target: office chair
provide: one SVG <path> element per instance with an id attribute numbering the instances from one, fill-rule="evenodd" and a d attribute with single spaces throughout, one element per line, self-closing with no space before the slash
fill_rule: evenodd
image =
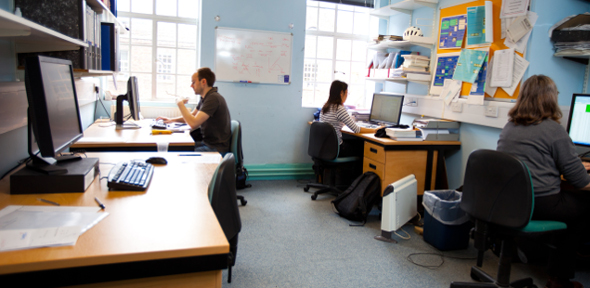
<path id="1" fill-rule="evenodd" d="M 528 168 L 521 160 L 507 153 L 491 150 L 476 150 L 470 154 L 467 164 L 462 197 L 460 206 L 475 222 L 475 227 L 473 231 L 474 245 L 478 251 L 477 266 L 473 266 L 471 270 L 471 278 L 482 282 L 476 283 L 469 283 L 453 282 L 449 287 L 536 287 L 531 278 L 527 278 L 510 282 L 511 259 L 516 249 L 515 238 L 522 236 L 553 236 L 558 233 L 565 232 L 566 224 L 561 222 L 553 221 L 541 221 L 531 220 L 534 206 L 534 194 L 531 177 Z M 481 270 L 484 252 L 490 248 L 494 248 L 494 243 L 496 239 L 501 241 L 501 248 L 495 245 L 495 249 L 501 249 L 498 270 L 496 279 Z"/>
<path id="2" fill-rule="evenodd" d="M 310 127 L 310 131 L 308 149 L 308 154 L 314 162 L 313 166 L 316 179 L 316 183 L 309 183 L 304 187 L 304 191 L 308 192 L 310 187 L 316 188 L 320 189 L 311 196 L 311 200 L 316 200 L 318 195 L 329 192 L 334 192 L 339 194 L 343 191 L 336 187 L 336 177 L 335 168 L 353 164 L 361 159 L 358 157 L 344 157 L 338 158 L 339 148 L 338 138 L 335 129 L 331 124 L 324 122 L 313 122 Z M 330 175 L 328 183 L 326 183 L 326 179 L 321 179 L 325 169 L 327 169 Z"/>
<path id="3" fill-rule="evenodd" d="M 241 136 L 241 123 L 236 120 L 231 120 L 231 128 L 232 134 L 231 141 L 230 152 L 234 154 L 236 167 L 243 167 L 243 154 Z M 240 200 L 241 205 L 244 206 L 248 203 L 242 195 L 237 195 L 237 199 Z M 248 184 L 243 188 L 248 188 L 252 186 Z"/>
<path id="4" fill-rule="evenodd" d="M 221 227 L 230 245 L 230 251 L 228 255 L 228 283 L 231 283 L 231 274 L 232 268 L 235 264 L 236 260 L 238 245 L 238 235 L 241 230 L 241 220 L 236 199 L 235 176 L 235 162 L 233 154 L 227 153 L 224 157 L 221 163 L 217 168 L 210 182 L 208 193 L 211 205 Z"/>

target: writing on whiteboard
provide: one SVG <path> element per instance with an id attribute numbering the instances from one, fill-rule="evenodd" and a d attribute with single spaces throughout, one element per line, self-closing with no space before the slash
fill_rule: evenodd
<path id="1" fill-rule="evenodd" d="M 286 57 L 290 48 L 290 40 L 286 38 L 282 38 L 280 43 L 276 43 L 274 37 L 269 37 L 267 42 L 253 41 L 243 40 L 235 37 L 221 36 L 218 40 L 219 47 L 223 49 L 224 45 L 231 49 L 234 45 L 243 46 L 243 50 L 238 50 L 228 55 L 231 59 L 232 69 L 241 74 L 253 74 L 260 77 L 262 73 L 273 74 L 279 73 L 284 74 L 288 73 L 283 66 L 282 62 L 287 61 Z"/>
<path id="2" fill-rule="evenodd" d="M 218 29 L 216 41 L 216 73 L 220 80 L 227 80 L 239 82 L 246 81 L 269 83 L 279 83 L 284 84 L 289 82 L 292 35 L 284 33 L 278 33 L 258 31 L 242 30 L 222 30 Z"/>

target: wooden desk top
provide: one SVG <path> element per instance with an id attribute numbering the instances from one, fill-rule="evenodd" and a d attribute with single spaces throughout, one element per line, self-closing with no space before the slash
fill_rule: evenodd
<path id="1" fill-rule="evenodd" d="M 0 275 L 22 272 L 149 260 L 224 254 L 229 253 L 229 245 L 210 205 L 207 194 L 207 187 L 221 158 L 218 153 L 203 153 L 212 163 L 196 163 L 202 159 L 198 156 L 186 157 L 170 152 L 164 156 L 168 161 L 168 165 L 156 165 L 152 181 L 146 192 L 130 192 L 108 191 L 106 179 L 101 180 L 97 177 L 85 193 L 9 195 L 9 176 L 0 181 L 0 209 L 10 205 L 48 205 L 35 199 L 41 198 L 60 203 L 63 206 L 86 206 L 97 207 L 94 196 L 101 200 L 110 214 L 100 222 L 80 236 L 75 246 L 39 248 L 4 252 L 0 252 Z M 144 159 L 161 153 L 136 152 L 132 153 L 87 153 L 88 157 L 95 157 L 100 159 L 99 167 L 104 178 L 113 165 L 108 164 L 130 159 Z"/>
<path id="2" fill-rule="evenodd" d="M 399 141 L 388 138 L 375 137 L 373 133 L 356 134 L 351 131 L 346 127 L 342 129 L 343 133 L 355 136 L 381 145 L 388 146 L 400 146 L 404 145 L 421 146 L 460 146 L 462 142 L 458 141 Z"/>
<path id="3" fill-rule="evenodd" d="M 78 149 L 97 147 L 155 147 L 157 142 L 161 140 L 168 141 L 170 146 L 194 146 L 194 141 L 187 130 L 183 133 L 177 133 L 157 135 L 151 135 L 152 130 L 150 125 L 152 121 L 150 118 L 136 122 L 142 127 L 139 129 L 130 129 L 116 130 L 115 126 L 112 122 L 106 123 L 102 123 L 96 122 L 89 126 L 84 132 L 84 137 L 79 140 L 71 146 L 71 148 Z"/>

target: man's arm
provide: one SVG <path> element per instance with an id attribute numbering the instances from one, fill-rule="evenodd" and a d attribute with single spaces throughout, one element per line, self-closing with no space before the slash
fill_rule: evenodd
<path id="1" fill-rule="evenodd" d="M 181 114 L 181 116 L 170 118 L 162 116 L 157 117 L 156 120 L 163 120 L 165 124 L 166 123 L 170 123 L 175 122 L 186 123 L 183 116 Z M 197 114 L 198 110 L 198 109 L 195 108 L 191 113 L 193 116 Z"/>
<path id="2" fill-rule="evenodd" d="M 191 129 L 195 129 L 201 126 L 210 116 L 204 112 L 194 109 L 191 113 L 185 105 L 184 101 L 181 100 L 176 102 L 178 106 L 185 123 L 189 125 Z"/>

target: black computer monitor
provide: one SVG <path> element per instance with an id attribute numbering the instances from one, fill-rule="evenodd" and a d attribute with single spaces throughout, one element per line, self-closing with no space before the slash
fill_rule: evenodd
<path id="1" fill-rule="evenodd" d="M 573 94 L 572 100 L 569 112 L 569 117 L 568 122 L 567 131 L 574 144 L 585 147 L 590 148 L 590 94 Z"/>
<path id="2" fill-rule="evenodd" d="M 404 95 L 380 92 L 378 93 L 374 93 L 372 103 L 369 121 L 379 123 L 385 125 L 396 125 L 400 124 L 400 117 L 401 117 Z"/>
<path id="3" fill-rule="evenodd" d="M 137 129 L 141 127 L 135 123 L 124 123 L 123 115 L 124 113 L 123 102 L 127 100 L 131 116 L 135 120 L 140 120 L 139 95 L 138 90 L 137 77 L 131 76 L 127 83 L 127 93 L 117 97 L 116 109 L 115 118 L 116 125 L 116 129 Z"/>
<path id="4" fill-rule="evenodd" d="M 49 173 L 54 172 L 68 172 L 54 165 L 57 161 L 79 159 L 79 156 L 61 156 L 60 153 L 68 148 L 84 135 L 81 123 L 71 61 L 42 56 L 28 57 L 25 62 L 25 83 L 28 102 L 29 152 L 32 162 L 29 167 Z"/>

